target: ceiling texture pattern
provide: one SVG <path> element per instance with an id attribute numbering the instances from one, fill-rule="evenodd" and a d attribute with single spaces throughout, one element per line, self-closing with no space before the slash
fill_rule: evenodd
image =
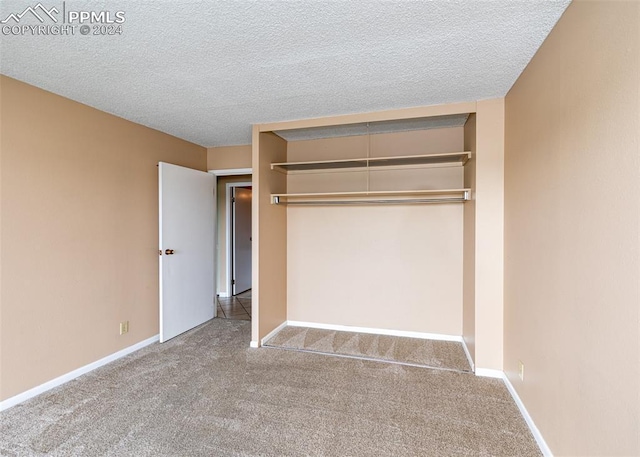
<path id="1" fill-rule="evenodd" d="M 270 1 L 266 0 L 208 1 L 115 1 L 42 0 L 43 7 L 64 10 L 125 12 L 121 35 L 109 36 L 80 35 L 62 36 L 0 35 L 0 71 L 6 75 L 110 113 L 207 147 L 251 143 L 251 124 L 504 97 L 568 5 L 569 0 L 419 1 Z M 21 0 L 1 0 L 0 21 L 38 3 Z M 15 25 L 14 18 L 2 25 Z M 26 15 L 20 24 L 30 21 Z"/>

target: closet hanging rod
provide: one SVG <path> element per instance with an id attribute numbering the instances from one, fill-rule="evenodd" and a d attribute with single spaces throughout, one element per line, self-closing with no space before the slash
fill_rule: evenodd
<path id="1" fill-rule="evenodd" d="M 468 199 L 464 197 L 434 198 L 415 198 L 393 199 L 368 199 L 346 200 L 313 200 L 283 201 L 277 196 L 273 198 L 273 204 L 296 205 L 324 206 L 335 205 L 390 204 L 410 204 L 455 203 L 468 201 Z"/>

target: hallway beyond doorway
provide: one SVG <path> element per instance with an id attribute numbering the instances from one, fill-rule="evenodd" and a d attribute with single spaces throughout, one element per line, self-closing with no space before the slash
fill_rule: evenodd
<path id="1" fill-rule="evenodd" d="M 226 298 L 217 296 L 217 317 L 220 318 L 246 320 L 251 320 L 251 289 L 235 296 Z"/>

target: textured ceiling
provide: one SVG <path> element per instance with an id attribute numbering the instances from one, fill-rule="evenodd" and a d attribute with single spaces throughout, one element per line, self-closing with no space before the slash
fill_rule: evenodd
<path id="1" fill-rule="evenodd" d="M 210 1 L 111 1 L 41 0 L 46 9 L 125 12 L 122 36 L 70 36 L 1 36 L 0 72 L 9 76 L 119 116 L 205 146 L 245 144 L 251 141 L 251 124 L 492 98 L 505 95 L 568 5 L 569 0 L 419 1 Z M 1 0 L 0 21 L 38 3 L 21 0 Z M 39 24 L 29 13 L 21 19 L 21 24 Z"/>

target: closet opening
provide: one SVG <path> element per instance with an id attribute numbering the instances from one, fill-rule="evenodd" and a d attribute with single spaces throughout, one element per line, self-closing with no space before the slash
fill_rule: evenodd
<path id="1" fill-rule="evenodd" d="M 258 172 L 259 246 L 259 322 L 254 325 L 262 345 L 276 345 L 279 331 L 281 340 L 315 339 L 293 328 L 358 333 L 353 338 L 369 341 L 362 333 L 456 342 L 464 364 L 472 370 L 472 362 L 462 347 L 464 312 L 465 231 L 475 225 L 464 208 L 474 204 L 473 174 L 475 157 L 474 113 L 470 110 L 457 113 L 387 121 L 374 121 L 300 128 L 281 124 L 254 129 L 254 168 Z M 340 333 L 338 339 L 346 339 L 346 333 Z M 423 346 L 415 352 L 429 352 Z M 335 337 L 328 332 L 324 341 Z"/>
<path id="2" fill-rule="evenodd" d="M 504 98 L 253 125 L 252 138 L 252 161 L 254 179 L 252 348 L 262 346 L 286 327 L 303 326 L 308 328 L 432 339 L 439 338 L 462 342 L 473 372 L 489 375 L 503 369 L 503 359 L 504 160 Z"/>

